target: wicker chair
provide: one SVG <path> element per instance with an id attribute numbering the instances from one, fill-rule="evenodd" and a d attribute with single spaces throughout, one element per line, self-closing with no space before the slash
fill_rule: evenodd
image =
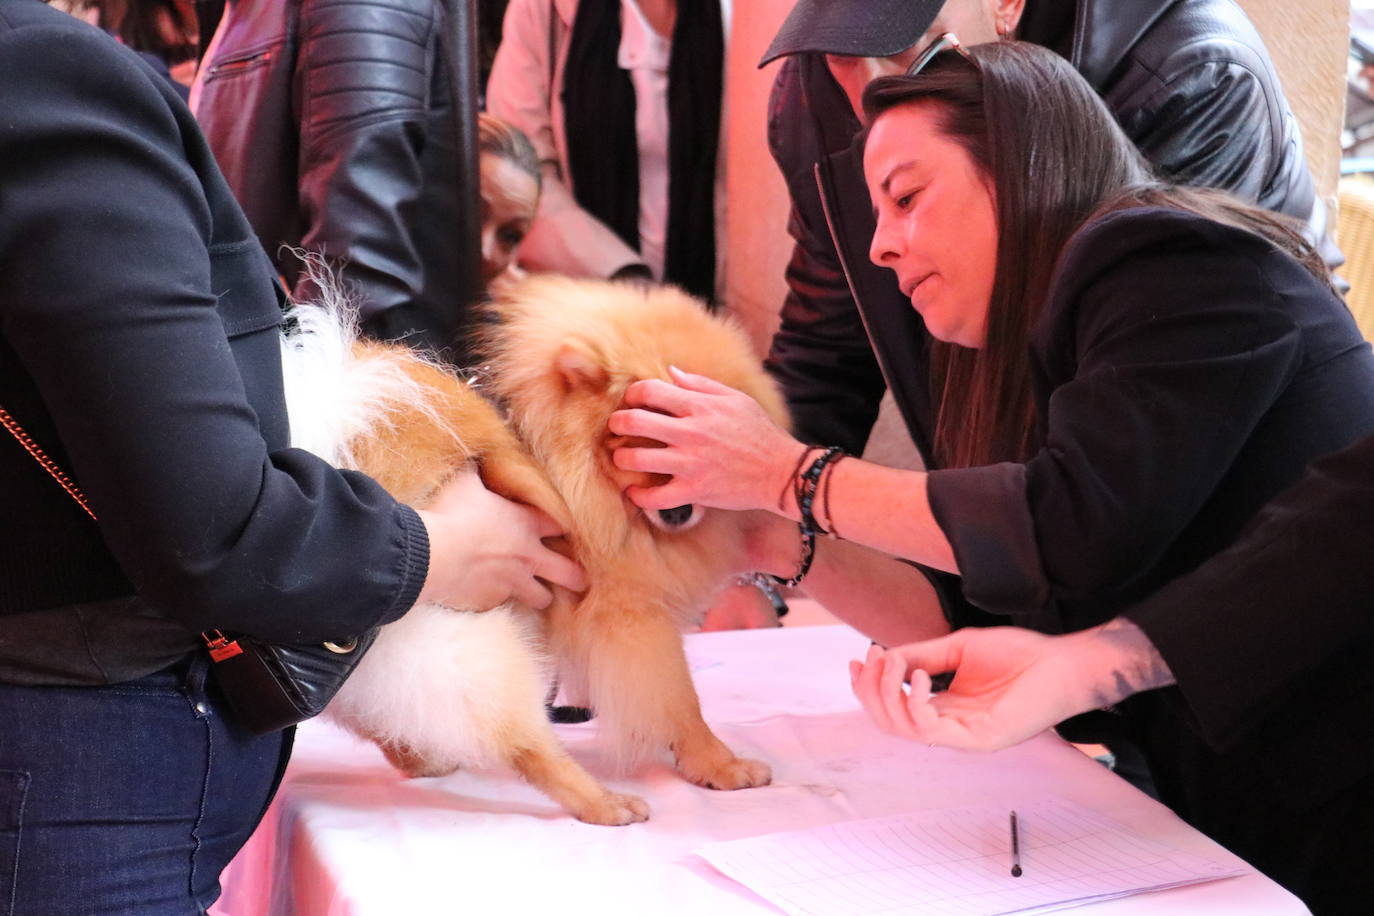
<path id="1" fill-rule="evenodd" d="M 1366 177 L 1347 177 L 1340 180 L 1338 194 L 1338 213 L 1336 240 L 1346 257 L 1346 262 L 1337 272 L 1351 285 L 1346 300 L 1359 326 L 1367 339 L 1374 340 L 1374 182 Z"/>

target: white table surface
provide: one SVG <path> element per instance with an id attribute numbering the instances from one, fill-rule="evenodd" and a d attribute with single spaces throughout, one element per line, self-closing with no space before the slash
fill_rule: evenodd
<path id="1" fill-rule="evenodd" d="M 735 752 L 770 762 L 775 781 L 768 787 L 726 793 L 702 789 L 682 781 L 665 761 L 631 777 L 608 776 L 595 747 L 595 722 L 557 728 L 574 755 L 611 787 L 643 795 L 653 809 L 649 822 L 621 828 L 579 823 L 508 771 L 463 771 L 447 777 L 407 780 L 389 766 L 377 749 L 320 720 L 302 725 L 284 783 L 263 824 L 224 875 L 225 896 L 211 912 L 220 916 L 392 916 L 400 914 L 761 914 L 781 912 L 691 852 L 708 842 L 933 808 L 989 804 L 1015 806 L 1049 796 L 1065 798 L 1107 815 L 1142 836 L 1226 862 L 1240 861 L 1154 801 L 1051 733 L 993 755 L 930 748 L 883 735 L 870 724 L 849 690 L 846 661 L 861 657 L 868 640 L 843 625 L 693 634 L 686 642 L 706 719 Z M 1254 872 L 1210 883 L 1099 903 L 1082 909 L 1097 914 L 1306 914 L 1306 907 L 1281 887 Z"/>

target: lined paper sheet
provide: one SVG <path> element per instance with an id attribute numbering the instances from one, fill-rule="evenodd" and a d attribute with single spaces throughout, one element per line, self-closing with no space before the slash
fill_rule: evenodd
<path id="1" fill-rule="evenodd" d="M 943 916 L 990 916 L 994 914 L 1043 912 L 1127 895 L 1223 878 L 1252 872 L 1141 838 L 1107 818 L 1062 798 L 1018 806 L 1022 877 L 1011 877 L 1009 808 L 979 807 L 928 811 L 711 844 L 696 851 L 715 867 L 794 916 L 860 916 L 864 914 Z"/>

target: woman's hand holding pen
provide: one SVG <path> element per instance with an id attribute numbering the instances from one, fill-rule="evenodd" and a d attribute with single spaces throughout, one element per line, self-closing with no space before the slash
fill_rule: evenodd
<path id="1" fill-rule="evenodd" d="M 1116 618 L 1102 625 L 1072 634 L 1049 636 L 1016 627 L 963 628 L 948 635 L 887 650 L 872 647 L 865 662 L 850 662 L 852 688 L 865 709 L 883 731 L 918 741 L 969 750 L 996 750 L 1014 745 L 1074 715 L 1116 703 L 1134 693 L 1171 685 L 1175 678 L 1148 636 L 1127 618 Z M 931 693 L 931 674 L 955 673 L 947 692 Z"/>
<path id="2" fill-rule="evenodd" d="M 869 715 L 883 731 L 916 741 L 968 750 L 992 751 L 1018 744 L 1072 715 L 1094 708 L 1069 637 L 1051 637 L 1015 627 L 963 628 L 943 637 L 884 650 L 874 645 L 863 662 L 850 662 L 852 689 Z M 955 675 L 947 691 L 931 694 L 931 675 L 951 672 Z"/>

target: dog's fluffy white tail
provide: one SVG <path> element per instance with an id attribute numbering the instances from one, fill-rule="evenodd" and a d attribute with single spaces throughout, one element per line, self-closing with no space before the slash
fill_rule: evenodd
<path id="1" fill-rule="evenodd" d="M 309 451 L 339 468 L 356 469 L 357 465 L 351 443 L 384 422 L 398 404 L 434 414 L 429 389 L 405 371 L 402 360 L 371 357 L 354 349 L 358 339 L 357 310 L 335 278 L 317 257 L 306 257 L 307 269 L 322 297 L 318 302 L 296 303 L 287 313 L 287 329 L 281 339 L 282 367 L 292 446 Z M 422 355 L 407 352 L 408 360 L 426 361 Z"/>

